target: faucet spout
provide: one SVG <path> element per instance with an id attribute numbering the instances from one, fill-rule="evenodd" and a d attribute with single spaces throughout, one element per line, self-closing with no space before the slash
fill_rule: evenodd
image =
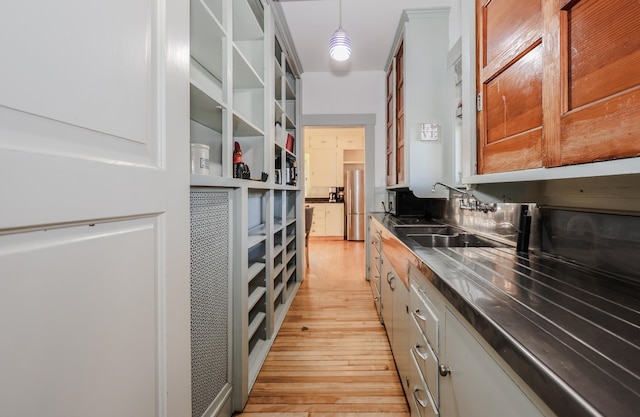
<path id="1" fill-rule="evenodd" d="M 431 191 L 435 193 L 436 191 L 436 186 L 439 185 L 443 186 L 449 189 L 465 195 L 468 197 L 470 196 L 466 190 L 462 190 L 452 186 L 450 186 L 440 182 L 436 182 L 432 187 L 432 189 Z"/>

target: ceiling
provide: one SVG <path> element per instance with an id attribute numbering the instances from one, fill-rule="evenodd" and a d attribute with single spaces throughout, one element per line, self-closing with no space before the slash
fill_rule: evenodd
<path id="1" fill-rule="evenodd" d="M 383 71 L 398 27 L 402 10 L 422 8 L 447 4 L 447 1 L 421 0 L 342 0 L 342 27 L 352 40 L 353 52 L 351 57 L 348 61 L 340 63 L 330 60 L 328 49 L 329 39 L 339 25 L 339 0 L 273 0 L 275 4 L 281 8 L 293 41 L 303 72 L 331 72 L 343 74 L 352 71 Z"/>

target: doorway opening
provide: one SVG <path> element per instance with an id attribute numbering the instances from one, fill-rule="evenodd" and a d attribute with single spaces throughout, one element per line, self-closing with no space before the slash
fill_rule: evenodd
<path id="1" fill-rule="evenodd" d="M 304 144 L 304 178 L 305 204 L 314 206 L 314 218 L 310 233 L 312 238 L 339 239 L 361 241 L 365 239 L 366 198 L 365 183 L 365 156 L 366 126 L 305 126 L 303 130 Z"/>

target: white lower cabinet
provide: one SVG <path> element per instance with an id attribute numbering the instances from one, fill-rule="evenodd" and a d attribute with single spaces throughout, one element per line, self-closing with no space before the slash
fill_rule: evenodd
<path id="1" fill-rule="evenodd" d="M 479 417 L 506 417 L 510 416 L 527 417 L 541 417 L 547 415 L 540 410 L 507 373 L 492 357 L 482 345 L 452 311 L 447 308 L 445 314 L 446 329 L 445 333 L 446 363 L 450 370 L 450 374 L 442 379 L 441 384 L 442 388 L 441 411 L 443 416 L 454 417 L 474 416 Z"/>
<path id="2" fill-rule="evenodd" d="M 409 295 L 408 289 L 391 266 L 389 260 L 383 253 L 382 257 L 381 276 L 381 307 L 382 317 L 390 344 L 401 382 L 406 395 L 408 393 L 409 383 L 408 375 L 410 362 L 409 343 L 409 317 L 408 313 Z"/>
<path id="3" fill-rule="evenodd" d="M 409 389 L 407 394 L 412 416 L 473 417 L 532 417 L 555 416 L 547 408 L 508 367 L 471 327 L 449 304 L 430 281 L 415 267 L 410 269 L 410 325 L 410 350 Z"/>
<path id="4" fill-rule="evenodd" d="M 314 208 L 312 224 L 310 234 L 312 236 L 344 236 L 344 225 L 345 221 L 344 208 L 344 204 L 336 203 L 314 203 L 306 205 Z"/>

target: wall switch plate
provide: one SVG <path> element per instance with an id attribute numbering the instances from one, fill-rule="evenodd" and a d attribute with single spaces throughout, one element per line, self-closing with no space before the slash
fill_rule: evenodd
<path id="1" fill-rule="evenodd" d="M 420 136 L 420 140 L 427 141 L 437 141 L 439 138 L 439 131 L 438 124 L 434 123 L 421 123 Z"/>

